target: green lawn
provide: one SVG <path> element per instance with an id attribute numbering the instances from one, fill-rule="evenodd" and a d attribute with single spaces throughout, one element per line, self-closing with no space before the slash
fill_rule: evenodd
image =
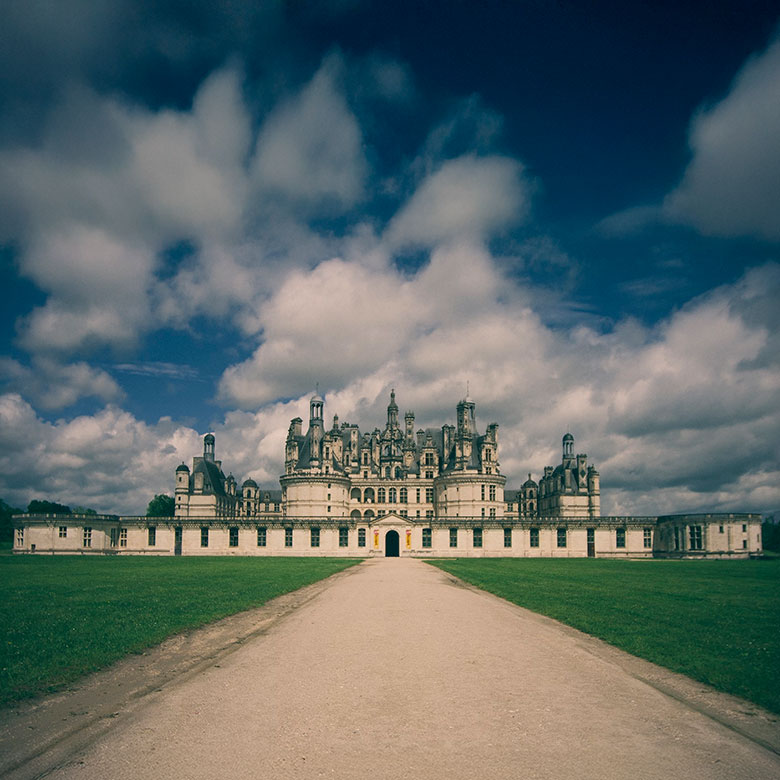
<path id="1" fill-rule="evenodd" d="M 104 666 L 123 656 L 158 643 L 173 634 L 261 604 L 274 597 L 299 588 L 356 564 L 356 560 L 325 558 L 155 558 L 126 557 L 94 558 L 71 557 L 0 556 L 0 705 L 54 689 L 90 671 Z"/>
<path id="2" fill-rule="evenodd" d="M 455 559 L 431 562 L 438 567 L 470 583 L 538 613 L 544 614 L 602 639 L 633 654 L 752 701 L 780 714 L 780 560 L 748 561 L 650 561 L 502 559 Z"/>

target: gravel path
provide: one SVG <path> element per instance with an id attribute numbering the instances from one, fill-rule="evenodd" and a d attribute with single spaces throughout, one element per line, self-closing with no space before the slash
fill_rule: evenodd
<path id="1" fill-rule="evenodd" d="M 780 778 L 780 731 L 771 718 L 764 725 L 764 746 L 703 713 L 709 704 L 667 696 L 642 669 L 656 669 L 558 624 L 458 583 L 444 573 L 416 559 L 369 560 L 335 578 L 269 628 L 191 674 L 143 696 L 143 705 L 131 707 L 48 776 L 64 779 L 221 778 L 477 778 L 708 778 Z M 745 718 L 766 717 L 762 710 L 750 711 Z"/>

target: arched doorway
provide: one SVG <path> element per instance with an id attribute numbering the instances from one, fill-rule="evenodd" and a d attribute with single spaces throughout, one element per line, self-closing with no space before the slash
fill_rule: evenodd
<path id="1" fill-rule="evenodd" d="M 394 530 L 390 530 L 386 533 L 385 540 L 385 557 L 399 557 L 399 553 L 400 541 L 398 532 Z"/>

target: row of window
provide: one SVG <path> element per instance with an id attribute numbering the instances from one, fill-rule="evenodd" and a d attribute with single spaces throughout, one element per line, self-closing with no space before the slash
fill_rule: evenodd
<path id="1" fill-rule="evenodd" d="M 689 525 L 689 550 L 703 550 L 703 540 L 702 525 Z M 110 533 L 110 546 L 127 547 L 127 528 L 111 528 Z M 567 545 L 567 528 L 558 528 L 556 535 L 557 546 L 564 549 Z M 616 533 L 616 548 L 623 549 L 626 545 L 626 528 L 617 528 Z M 82 532 L 82 547 L 92 547 L 92 527 L 83 527 Z M 320 547 L 320 527 L 311 527 L 310 532 L 310 547 Z M 483 540 L 483 528 L 474 528 L 472 538 L 473 547 L 481 549 Z M 432 529 L 426 527 L 422 532 L 422 548 L 432 548 Z M 257 527 L 257 546 L 262 547 L 267 546 L 267 528 Z M 339 547 L 348 547 L 349 531 L 348 527 L 339 527 Z M 229 546 L 237 547 L 239 543 L 239 528 L 229 527 Z M 530 547 L 539 547 L 539 528 L 531 528 L 529 536 Z M 684 529 L 674 528 L 674 549 L 680 549 L 683 539 Z M 458 528 L 449 528 L 449 546 L 455 549 L 458 545 Z M 652 547 L 652 530 L 646 527 L 643 531 L 643 546 L 648 549 Z M 148 546 L 156 546 L 156 527 L 152 526 L 147 529 L 148 537 L 147 542 Z M 209 547 L 209 527 L 203 526 L 201 530 L 201 547 Z M 512 528 L 504 528 L 504 548 L 512 548 Z M 285 547 L 292 547 L 293 543 L 292 527 L 285 527 Z M 366 547 L 366 529 L 360 528 L 358 532 L 358 547 Z M 17 531 L 17 545 L 24 546 L 24 529 L 20 527 Z M 67 538 L 67 526 L 59 526 L 59 538 Z M 588 543 L 593 541 L 592 529 L 588 529 Z"/>
<path id="2" fill-rule="evenodd" d="M 366 488 L 363 492 L 362 499 L 359 488 L 351 490 L 351 499 L 355 499 L 366 503 L 376 502 L 377 503 L 409 503 L 409 493 L 408 488 L 404 487 L 397 489 L 393 487 L 388 488 L 378 487 L 375 492 L 373 488 Z M 433 503 L 433 487 L 424 488 L 425 503 Z M 421 503 L 422 493 L 422 488 L 417 488 L 415 492 L 416 499 L 416 503 Z"/>

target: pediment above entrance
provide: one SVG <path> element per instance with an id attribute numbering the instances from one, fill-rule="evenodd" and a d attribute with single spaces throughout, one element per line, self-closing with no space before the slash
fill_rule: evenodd
<path id="1" fill-rule="evenodd" d="M 401 526 L 406 527 L 413 524 L 409 519 L 394 513 L 390 513 L 379 518 L 375 518 L 370 522 L 370 527 L 374 528 L 395 527 Z"/>

